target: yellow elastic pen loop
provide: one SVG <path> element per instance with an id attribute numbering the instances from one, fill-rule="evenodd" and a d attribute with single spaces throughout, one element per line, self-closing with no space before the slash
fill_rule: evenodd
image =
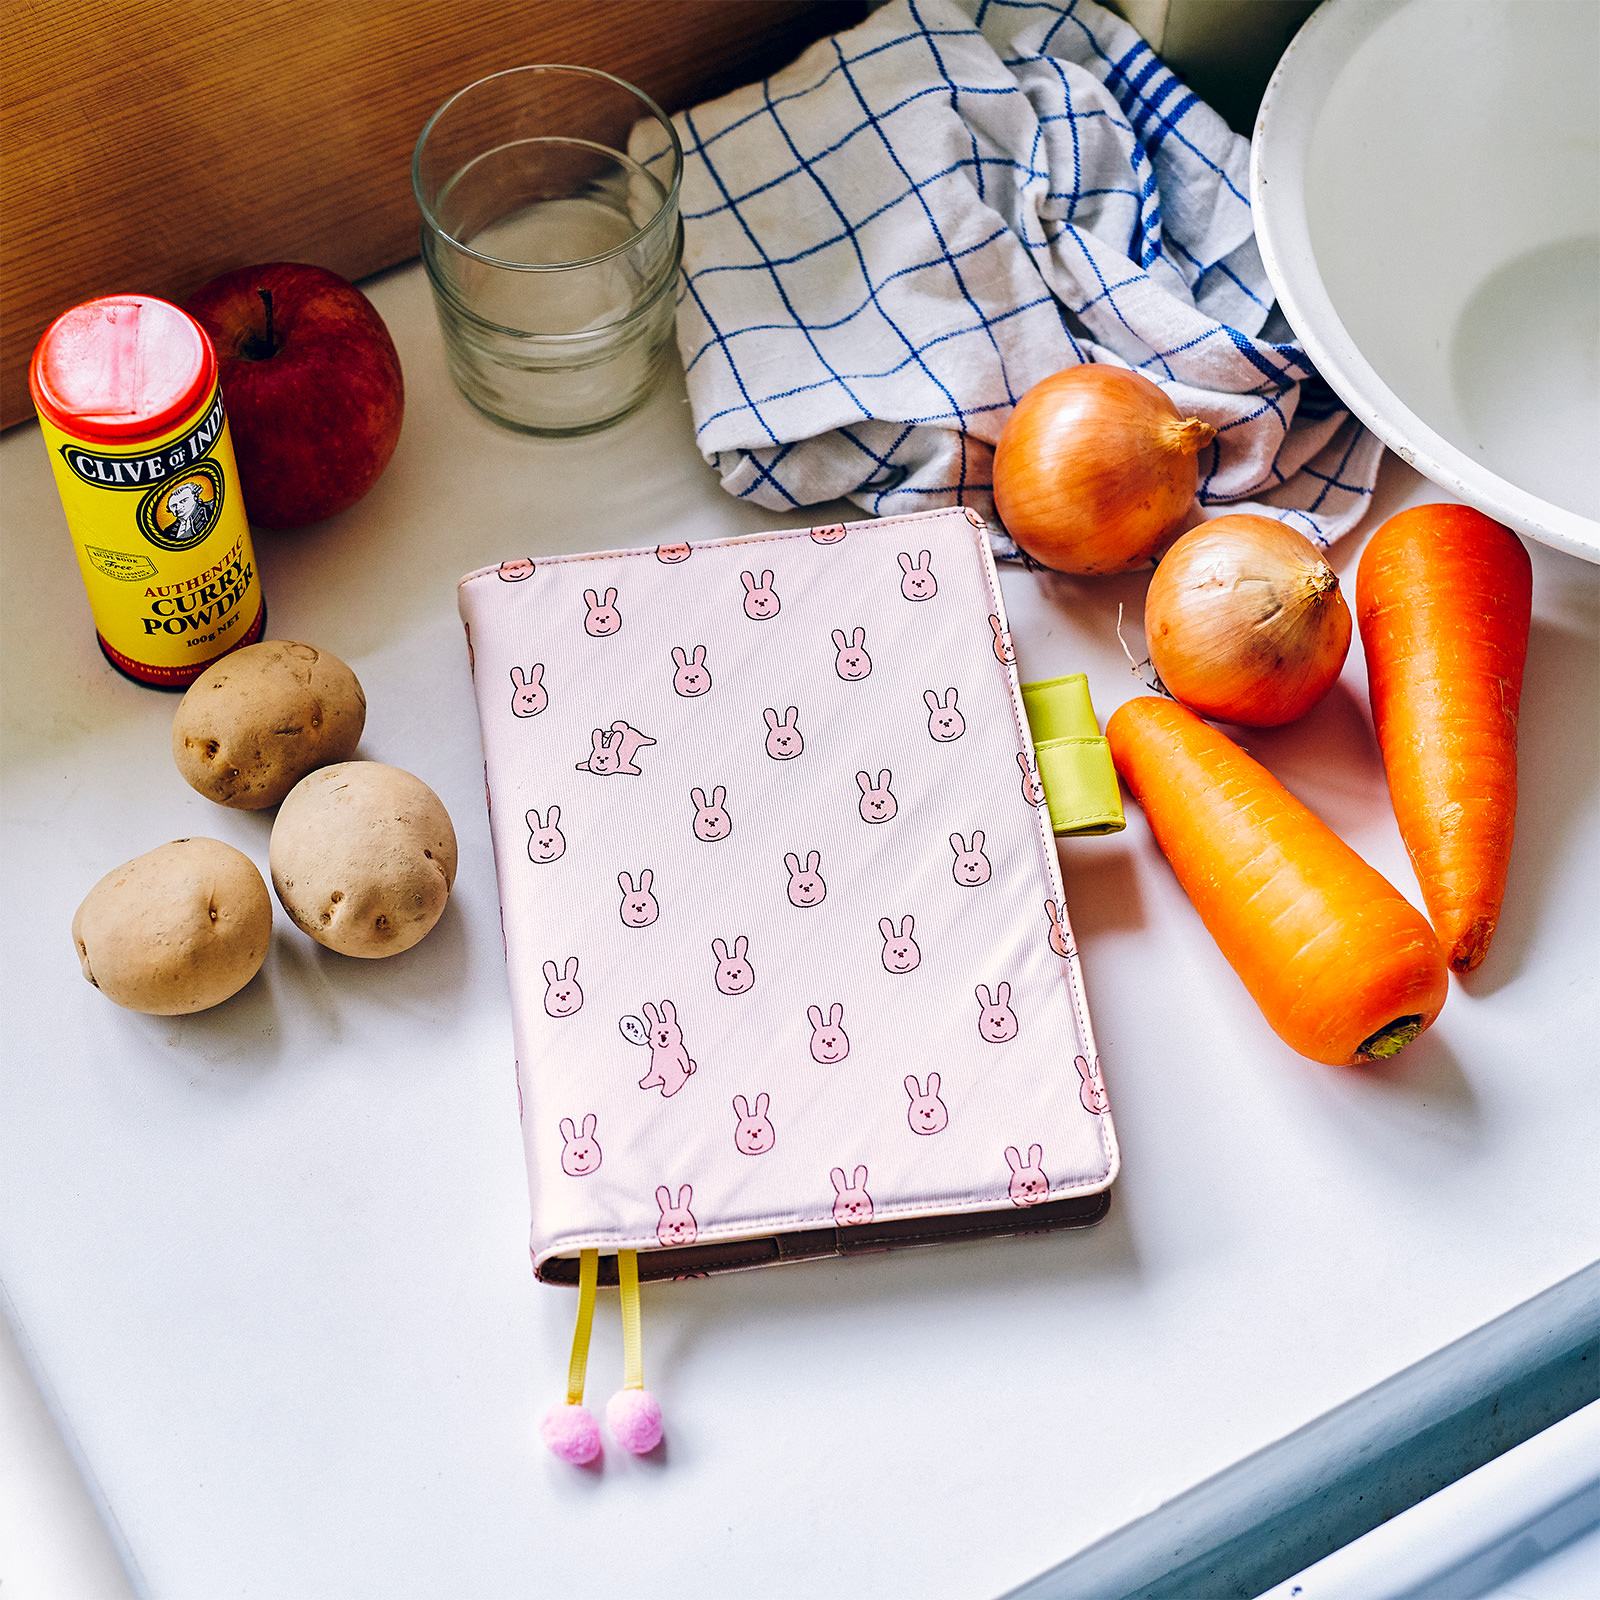
<path id="1" fill-rule="evenodd" d="M 617 1258 L 621 1303 L 624 1346 L 624 1389 L 643 1389 L 642 1346 L 642 1327 L 636 1250 L 619 1249 Z"/>
<path id="2" fill-rule="evenodd" d="M 584 1249 L 580 1251 L 579 1302 L 568 1375 L 567 1398 L 568 1404 L 580 1404 L 583 1398 L 588 1354 L 591 1335 L 598 1277 L 598 1249 Z"/>

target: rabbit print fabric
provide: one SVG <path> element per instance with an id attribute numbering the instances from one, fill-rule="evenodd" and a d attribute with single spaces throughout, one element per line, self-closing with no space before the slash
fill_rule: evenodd
<path id="1" fill-rule="evenodd" d="M 1105 1100 L 1082 1092 L 1095 1052 L 1048 824 L 1037 801 L 1015 670 L 997 648 L 1005 620 L 982 522 L 957 510 L 831 528 L 502 566 L 468 576 L 460 588 L 486 757 L 534 1223 L 534 1255 L 737 1240 L 791 1230 L 1032 1205 L 1105 1188 L 1118 1159 Z"/>

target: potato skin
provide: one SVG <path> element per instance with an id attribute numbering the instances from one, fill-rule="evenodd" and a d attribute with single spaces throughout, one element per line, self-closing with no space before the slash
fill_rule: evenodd
<path id="1" fill-rule="evenodd" d="M 273 884 L 282 905 L 299 928 L 322 945 L 346 955 L 364 958 L 389 957 L 412 947 L 430 931 L 442 914 L 457 868 L 457 841 L 449 816 L 435 793 L 411 773 L 376 762 L 352 761 L 321 768 L 305 777 L 284 800 L 271 832 L 270 861 Z"/>
<path id="2" fill-rule="evenodd" d="M 334 656 L 306 643 L 276 640 L 249 645 L 217 660 L 189 687 L 172 724 L 172 752 L 180 773 L 197 792 L 220 804 L 239 809 L 259 809 L 278 804 L 307 773 L 325 765 L 347 760 L 354 754 L 364 727 L 367 701 L 351 668 Z"/>
<path id="3" fill-rule="evenodd" d="M 270 943 L 273 909 L 261 874 L 246 855 L 219 840 L 196 837 L 172 841 L 129 861 L 102 878 L 85 897 L 73 919 L 72 932 L 85 978 L 119 1006 L 152 1015 L 185 1015 L 217 1005 L 242 989 L 259 971 Z"/>

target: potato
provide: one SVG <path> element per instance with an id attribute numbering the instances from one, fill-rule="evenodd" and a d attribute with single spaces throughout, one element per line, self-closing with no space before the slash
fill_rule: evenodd
<path id="1" fill-rule="evenodd" d="M 168 843 L 130 861 L 105 876 L 89 892 L 75 915 L 71 929 L 85 978 L 119 1006 L 153 1015 L 181 1015 L 207 1009 L 234 995 L 254 977 L 264 961 L 271 935 L 272 905 L 261 875 L 249 858 L 231 846 L 210 838 L 185 838 Z"/>
<path id="2" fill-rule="evenodd" d="M 352 957 L 378 958 L 410 949 L 432 929 L 443 911 L 457 868 L 457 842 L 451 822 L 439 798 L 416 777 L 396 767 L 356 760 L 325 767 L 308 775 L 286 797 L 274 822 L 270 844 L 270 871 L 279 900 L 298 927 L 324 946 Z"/>
<path id="3" fill-rule="evenodd" d="M 367 705 L 359 682 L 345 662 L 306 643 L 266 640 L 235 651 L 212 664 L 188 689 L 173 720 L 172 746 L 175 762 L 187 782 L 205 797 L 232 808 L 259 809 L 279 803 L 309 771 L 352 758 L 363 731 Z"/>

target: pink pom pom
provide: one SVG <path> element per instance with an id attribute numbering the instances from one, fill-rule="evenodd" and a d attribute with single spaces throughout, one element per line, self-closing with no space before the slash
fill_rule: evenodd
<path id="1" fill-rule="evenodd" d="M 540 1431 L 543 1441 L 556 1456 L 574 1465 L 584 1465 L 594 1460 L 600 1453 L 601 1445 L 598 1426 L 588 1408 L 581 1404 L 563 1403 L 552 1407 L 543 1418 Z"/>
<path id="2" fill-rule="evenodd" d="M 616 1392 L 609 1400 L 606 1409 L 607 1424 L 615 1440 L 622 1448 L 636 1455 L 648 1453 L 661 1441 L 663 1430 L 662 1414 L 659 1404 L 653 1395 L 642 1389 L 625 1388 Z"/>

